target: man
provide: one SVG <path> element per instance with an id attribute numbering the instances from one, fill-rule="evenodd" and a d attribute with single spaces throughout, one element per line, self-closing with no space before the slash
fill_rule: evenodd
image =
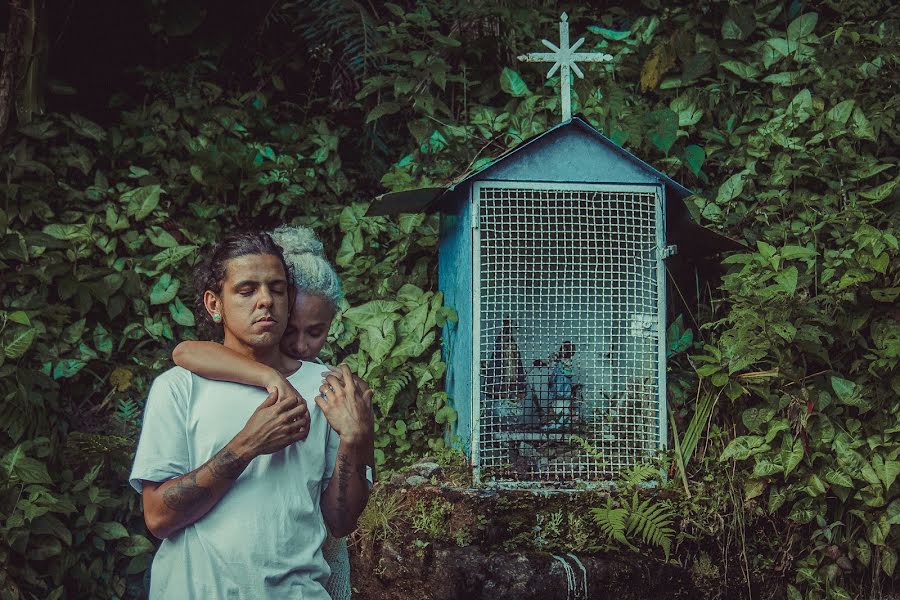
<path id="1" fill-rule="evenodd" d="M 288 359 L 277 348 L 288 321 L 290 280 L 280 248 L 265 234 L 241 234 L 220 242 L 196 276 L 210 320 L 224 327 L 224 347 L 281 372 L 302 397 L 279 399 L 277 391 L 267 395 L 255 387 L 204 379 L 176 366 L 155 379 L 147 401 L 143 427 L 130 482 L 142 495 L 147 529 L 164 540 L 155 558 L 151 576 L 151 599 L 237 598 L 246 599 L 285 598 L 324 599 L 328 569 L 320 550 L 328 526 L 336 536 L 348 535 L 366 504 L 370 482 L 366 477 L 372 458 L 371 406 L 355 392 L 353 379 L 344 365 L 342 379 L 330 374 L 323 383 L 320 365 Z M 314 406 L 302 399 L 317 396 Z"/>

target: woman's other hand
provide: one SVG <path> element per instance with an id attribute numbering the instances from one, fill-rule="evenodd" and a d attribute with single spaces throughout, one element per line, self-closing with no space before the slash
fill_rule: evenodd
<path id="1" fill-rule="evenodd" d="M 310 423 L 310 417 L 307 404 L 305 400 L 288 380 L 277 371 L 273 371 L 273 373 L 266 382 L 265 389 L 271 394 L 276 394 L 278 404 L 287 404 L 289 408 L 298 407 L 299 411 L 297 418 L 297 422 L 303 429 L 302 437 L 299 439 L 305 439 L 308 435 Z"/>

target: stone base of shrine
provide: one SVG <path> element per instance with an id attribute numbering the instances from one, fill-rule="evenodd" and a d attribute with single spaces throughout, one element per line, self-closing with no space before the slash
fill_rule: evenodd
<path id="1" fill-rule="evenodd" d="M 356 600 L 576 600 L 597 599 L 632 600 L 682 598 L 751 598 L 784 599 L 787 581 L 776 570 L 751 572 L 748 586 L 739 547 L 721 531 L 680 543 L 666 559 L 662 550 L 633 540 L 636 552 L 614 546 L 597 531 L 590 508 L 604 506 L 611 492 L 601 490 L 561 493 L 536 493 L 532 491 L 469 489 L 432 463 L 424 463 L 375 487 L 368 511 L 350 542 L 352 583 Z M 666 502 L 669 492 L 644 489 L 637 493 Z M 671 525 L 676 529 L 684 524 L 677 520 Z M 748 529 L 747 536 L 759 534 Z"/>

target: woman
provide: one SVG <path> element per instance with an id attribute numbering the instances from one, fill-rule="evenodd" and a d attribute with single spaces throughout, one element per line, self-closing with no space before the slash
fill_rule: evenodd
<path id="1" fill-rule="evenodd" d="M 340 301 L 343 297 L 339 279 L 333 267 L 324 256 L 323 246 L 310 228 L 281 226 L 272 233 L 272 237 L 284 250 L 284 257 L 292 271 L 295 287 L 295 296 L 288 326 L 280 344 L 281 352 L 293 359 L 321 363 L 317 357 L 325 342 Z M 173 353 L 173 359 L 176 364 L 206 378 L 231 381 L 265 388 L 271 393 L 277 391 L 279 401 L 300 396 L 280 372 L 231 352 L 223 346 L 214 342 L 188 341 L 178 345 Z M 335 599 L 343 600 L 351 598 L 350 568 L 346 539 L 329 536 L 323 546 L 323 554 L 332 571 L 326 590 Z M 363 381 L 354 376 L 358 391 L 368 402 L 374 394 Z"/>

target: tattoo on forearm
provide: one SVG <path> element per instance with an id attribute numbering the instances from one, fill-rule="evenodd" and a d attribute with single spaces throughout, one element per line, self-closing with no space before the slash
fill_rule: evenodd
<path id="1" fill-rule="evenodd" d="M 338 458 L 339 467 L 338 480 L 338 495 L 337 499 L 338 509 L 338 517 L 342 524 L 345 522 L 347 517 L 347 490 L 350 475 L 349 470 L 349 459 L 346 455 L 342 454 Z"/>
<path id="2" fill-rule="evenodd" d="M 211 498 L 212 494 L 211 490 L 205 487 L 200 486 L 197 481 L 197 472 L 193 472 L 184 476 L 177 481 L 163 493 L 163 502 L 170 510 L 192 514 L 201 507 L 199 505 L 205 502 Z"/>
<path id="3" fill-rule="evenodd" d="M 248 464 L 240 457 L 232 452 L 226 447 L 220 451 L 209 461 L 208 466 L 213 476 L 220 479 L 235 480 L 239 477 Z"/>

